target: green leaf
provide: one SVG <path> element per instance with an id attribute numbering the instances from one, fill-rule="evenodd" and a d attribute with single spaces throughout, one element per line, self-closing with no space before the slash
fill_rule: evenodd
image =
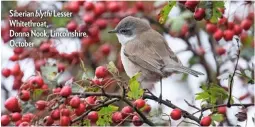
<path id="1" fill-rule="evenodd" d="M 113 62 L 112 61 L 108 63 L 110 64 L 107 65 L 108 70 L 111 74 L 115 75 L 119 73 L 117 68 Z"/>
<path id="2" fill-rule="evenodd" d="M 220 122 L 224 120 L 224 116 L 221 114 L 216 114 L 218 113 L 214 114 L 211 116 L 211 117 L 213 121 Z"/>
<path id="3" fill-rule="evenodd" d="M 32 98 L 33 96 L 33 100 L 38 100 L 38 98 L 42 95 L 43 91 L 42 89 L 36 89 L 33 91 Z"/>
<path id="4" fill-rule="evenodd" d="M 206 92 L 200 92 L 202 93 L 197 93 L 195 99 L 196 100 L 203 100 L 208 99 L 210 95 Z"/>
<path id="5" fill-rule="evenodd" d="M 226 100 L 228 97 L 228 92 L 224 89 L 218 85 L 214 84 L 211 84 L 208 86 L 204 84 L 200 87 L 204 90 L 202 92 L 198 93 L 197 93 L 195 98 L 196 100 L 200 100 L 205 101 L 212 105 L 215 105 L 218 99 L 219 100 Z"/>
<path id="6" fill-rule="evenodd" d="M 65 27 L 66 25 L 71 19 L 70 17 L 53 17 L 51 18 L 52 24 L 56 27 Z"/>
<path id="7" fill-rule="evenodd" d="M 86 119 L 85 121 L 84 119 L 82 125 L 85 126 L 90 126 L 90 120 Z"/>
<path id="8" fill-rule="evenodd" d="M 192 65 L 193 65 L 199 62 L 200 58 L 198 56 L 194 56 L 189 59 L 189 64 Z"/>
<path id="9" fill-rule="evenodd" d="M 176 1 L 169 1 L 169 3 L 163 7 L 164 8 L 160 11 L 159 18 L 159 22 L 160 24 L 164 24 L 167 19 L 170 12 L 174 5 L 175 6 L 176 5 Z"/>
<path id="10" fill-rule="evenodd" d="M 99 118 L 96 123 L 98 126 L 109 126 L 112 122 L 111 116 L 113 113 L 114 112 L 118 111 L 118 107 L 117 106 L 109 105 L 106 107 L 101 108 L 98 112 Z"/>
<path id="11" fill-rule="evenodd" d="M 128 97 L 131 99 L 136 99 L 141 98 L 144 92 L 143 89 L 140 88 L 140 83 L 138 81 L 139 76 L 140 78 L 141 73 L 136 73 L 129 81 L 129 85 L 130 91 L 128 93 Z"/>
<path id="12" fill-rule="evenodd" d="M 220 8 L 224 7 L 224 2 L 222 1 L 214 1 L 212 2 L 213 4 L 212 15 L 210 21 L 213 23 L 217 23 L 219 18 L 222 16 L 222 13 L 217 9 Z"/>

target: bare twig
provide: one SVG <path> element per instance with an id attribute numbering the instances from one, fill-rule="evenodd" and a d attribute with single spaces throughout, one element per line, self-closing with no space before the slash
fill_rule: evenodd
<path id="1" fill-rule="evenodd" d="M 230 87 L 229 90 L 229 95 L 227 105 L 227 107 L 231 107 L 230 100 L 231 102 L 232 93 L 233 81 L 237 68 L 237 67 L 239 60 L 240 54 L 239 39 L 237 39 L 238 52 L 237 55 L 237 60 L 234 70 L 232 77 L 231 76 L 229 87 Z"/>
<path id="2" fill-rule="evenodd" d="M 201 110 L 199 108 L 194 105 L 190 104 L 187 100 L 184 99 L 185 103 L 189 106 L 198 110 Z"/>

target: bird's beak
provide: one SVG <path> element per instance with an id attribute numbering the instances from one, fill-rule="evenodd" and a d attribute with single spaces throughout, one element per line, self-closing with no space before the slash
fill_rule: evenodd
<path id="1" fill-rule="evenodd" d="M 109 31 L 107 32 L 109 33 L 117 33 L 117 30 L 111 30 Z"/>

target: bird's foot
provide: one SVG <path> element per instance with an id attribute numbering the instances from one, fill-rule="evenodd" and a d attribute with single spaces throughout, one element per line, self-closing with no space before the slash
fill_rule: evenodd
<path id="1" fill-rule="evenodd" d="M 161 106 L 162 102 L 162 94 L 160 94 L 158 98 L 158 102 Z"/>

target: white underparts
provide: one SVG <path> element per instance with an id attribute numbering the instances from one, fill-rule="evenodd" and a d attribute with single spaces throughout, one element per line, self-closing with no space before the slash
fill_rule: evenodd
<path id="1" fill-rule="evenodd" d="M 122 45 L 126 43 L 131 40 L 132 40 L 137 36 L 126 36 L 121 34 L 117 34 L 118 39 L 119 41 Z"/>

